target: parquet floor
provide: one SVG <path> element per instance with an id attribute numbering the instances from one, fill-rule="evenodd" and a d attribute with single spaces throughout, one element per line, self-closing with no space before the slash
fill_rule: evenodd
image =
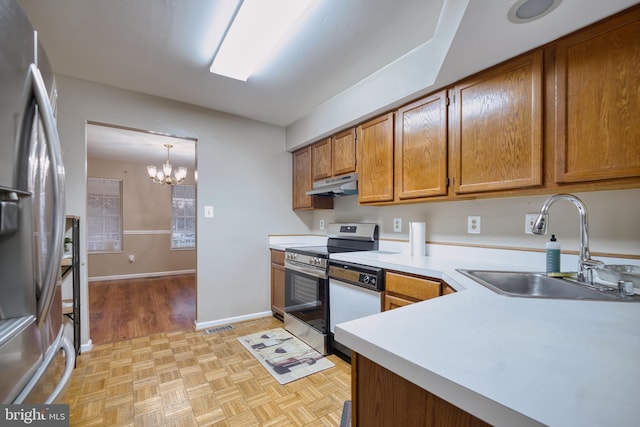
<path id="1" fill-rule="evenodd" d="M 236 339 L 241 336 L 282 326 L 282 322 L 270 317 L 234 324 L 234 329 L 208 334 L 190 329 L 161 333 L 95 346 L 91 352 L 80 355 L 69 386 L 62 400 L 70 405 L 70 426 L 339 426 L 344 401 L 350 399 L 350 365 L 336 356 L 327 356 L 337 366 L 281 386 Z"/>

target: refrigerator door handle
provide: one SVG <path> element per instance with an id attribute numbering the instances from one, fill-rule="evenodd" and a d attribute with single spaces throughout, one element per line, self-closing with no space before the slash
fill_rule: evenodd
<path id="1" fill-rule="evenodd" d="M 34 97 L 39 110 L 46 138 L 48 142 L 47 146 L 54 173 L 52 181 L 53 194 L 52 195 L 54 215 L 52 225 L 52 238 L 50 256 L 47 260 L 45 275 L 45 282 L 38 302 L 37 313 L 38 326 L 41 326 L 47 317 L 51 306 L 58 277 L 63 248 L 65 212 L 64 205 L 64 170 L 61 157 L 61 146 L 53 112 L 41 73 L 35 64 L 31 64 L 29 69 Z"/>
<path id="2" fill-rule="evenodd" d="M 72 344 L 64 334 L 64 328 L 60 328 L 57 340 L 57 345 L 53 346 L 31 379 L 13 402 L 13 404 L 21 404 L 32 391 L 60 349 L 64 350 L 65 356 L 65 367 L 59 382 L 43 404 L 51 404 L 65 388 L 72 374 L 75 364 L 75 351 Z"/>

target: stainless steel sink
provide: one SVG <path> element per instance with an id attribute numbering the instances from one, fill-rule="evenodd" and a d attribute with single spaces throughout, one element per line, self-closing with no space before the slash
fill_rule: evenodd
<path id="1" fill-rule="evenodd" d="M 548 277 L 544 273 L 500 271 L 472 270 L 457 270 L 475 281 L 499 294 L 516 297 L 564 299 L 598 300 L 636 302 L 640 301 L 640 296 L 626 297 L 620 296 L 617 289 L 606 287 L 590 287 L 567 279 Z"/>

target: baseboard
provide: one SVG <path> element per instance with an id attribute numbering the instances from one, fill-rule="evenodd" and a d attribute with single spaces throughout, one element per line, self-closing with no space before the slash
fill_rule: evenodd
<path id="1" fill-rule="evenodd" d="M 264 311 L 266 312 L 261 312 L 238 316 L 204 322 L 194 322 L 195 329 L 200 330 L 212 327 L 250 320 L 272 316 L 272 311 Z"/>
<path id="2" fill-rule="evenodd" d="M 92 351 L 93 347 L 94 347 L 91 339 L 89 339 L 86 344 L 81 344 L 80 348 L 80 352 L 81 354 L 83 353 Z"/>
<path id="3" fill-rule="evenodd" d="M 100 281 L 111 280 L 124 280 L 144 278 L 148 278 L 168 276 L 176 275 L 191 274 L 197 273 L 195 269 L 191 269 L 189 270 L 167 271 L 161 272 L 157 272 L 139 273 L 122 275 L 106 276 L 89 277 L 88 282 Z"/>

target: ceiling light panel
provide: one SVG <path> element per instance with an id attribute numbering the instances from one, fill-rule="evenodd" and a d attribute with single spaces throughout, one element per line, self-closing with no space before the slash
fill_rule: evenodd
<path id="1" fill-rule="evenodd" d="M 312 2 L 312 0 L 244 0 L 241 5 L 214 59 L 209 71 L 239 80 L 246 81 L 255 69 L 262 64 L 267 57 L 283 39 L 297 20 Z"/>

